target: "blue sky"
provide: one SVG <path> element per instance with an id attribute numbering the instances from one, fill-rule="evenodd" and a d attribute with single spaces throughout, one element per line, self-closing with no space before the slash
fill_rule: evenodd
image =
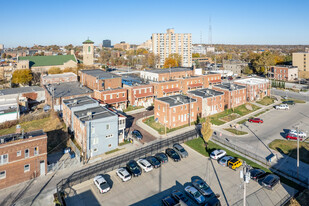
<path id="1" fill-rule="evenodd" d="M 101 43 L 103 39 L 111 39 L 113 44 L 123 41 L 134 44 L 139 44 L 150 38 L 152 33 L 163 33 L 168 28 L 174 28 L 176 33 L 192 33 L 193 43 L 200 43 L 200 35 L 202 31 L 203 43 L 208 43 L 209 16 L 212 20 L 212 43 L 229 44 L 309 44 L 309 17 L 308 13 L 309 1 L 305 0 L 257 0 L 253 1 L 231 0 L 210 1 L 206 0 L 185 1 L 179 0 L 152 1 L 146 0 L 121 0 L 115 1 L 111 0 L 97 1 L 89 0 L 85 1 L 71 0 L 43 0 L 13 0 L 15 1 L 1 1 L 1 13 L 2 25 L 0 29 L 0 41 L 5 47 L 26 46 L 31 46 L 35 44 L 48 45 L 54 44 L 65 45 L 69 44 L 78 45 L 88 37 L 94 41 L 96 45 Z"/>

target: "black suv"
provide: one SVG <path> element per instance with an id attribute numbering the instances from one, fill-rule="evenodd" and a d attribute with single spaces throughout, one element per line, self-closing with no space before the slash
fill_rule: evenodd
<path id="1" fill-rule="evenodd" d="M 291 105 L 295 105 L 295 102 L 291 100 L 287 101 L 284 101 L 281 103 Z"/>
<path id="2" fill-rule="evenodd" d="M 139 176 L 142 173 L 140 168 L 137 164 L 135 160 L 130 160 L 127 164 L 126 166 L 130 173 L 135 177 Z"/>
<path id="3" fill-rule="evenodd" d="M 167 148 L 166 150 L 166 154 L 176 162 L 180 161 L 181 159 L 179 155 L 175 150 L 171 148 Z"/>

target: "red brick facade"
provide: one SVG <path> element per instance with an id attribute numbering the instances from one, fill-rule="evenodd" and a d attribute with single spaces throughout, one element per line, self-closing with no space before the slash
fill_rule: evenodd
<path id="1" fill-rule="evenodd" d="M 5 177 L 1 176 L 0 181 L 0 189 L 29 180 L 36 177 L 40 176 L 40 163 L 44 164 L 45 171 L 41 172 L 45 175 L 47 171 L 47 136 L 43 133 L 41 136 L 30 137 L 26 139 L 22 139 L 0 144 L 0 155 L 8 155 L 8 162 L 0 165 L 0 172 L 5 171 Z M 29 165 L 28 170 L 25 169 L 25 165 Z M 27 154 L 29 154 L 27 158 L 26 154 L 26 150 L 28 151 Z"/>
<path id="2" fill-rule="evenodd" d="M 153 85 L 152 85 L 148 84 L 150 85 L 146 85 L 128 86 L 124 87 L 127 88 L 128 92 L 128 100 L 130 105 L 139 106 L 151 106 L 148 104 L 152 104 L 154 99 L 154 92 Z"/>
<path id="3" fill-rule="evenodd" d="M 111 105 L 117 108 L 122 107 L 120 108 L 125 109 L 127 106 L 128 95 L 127 94 L 127 89 L 125 88 L 118 88 L 120 89 L 104 90 L 100 91 L 96 90 L 94 90 L 94 98 L 102 101 L 103 103 Z"/>
<path id="4" fill-rule="evenodd" d="M 191 97 L 197 100 L 197 112 L 200 117 L 205 117 L 212 114 L 219 113 L 224 111 L 224 95 L 217 96 L 205 98 L 199 97 L 201 96 L 189 95 Z"/>
<path id="5" fill-rule="evenodd" d="M 218 87 L 213 87 L 214 90 L 220 91 L 224 92 L 224 102 L 225 108 L 230 109 L 230 108 L 234 108 L 243 104 L 247 102 L 247 99 L 246 88 L 234 90 L 231 91 L 227 89 L 223 89 Z"/>
<path id="6" fill-rule="evenodd" d="M 42 85 L 53 84 L 67 82 L 78 82 L 77 75 L 73 73 L 63 73 L 65 74 L 48 75 L 43 75 L 41 78 L 41 87 Z"/>
<path id="7" fill-rule="evenodd" d="M 113 89 L 117 88 L 122 87 L 122 81 L 121 77 L 115 75 L 115 78 L 107 79 L 97 79 L 97 77 L 89 75 L 83 72 L 80 72 L 80 82 L 85 86 L 93 90 L 100 90 Z"/>

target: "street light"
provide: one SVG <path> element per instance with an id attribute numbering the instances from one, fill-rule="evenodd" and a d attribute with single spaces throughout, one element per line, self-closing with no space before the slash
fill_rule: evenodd
<path id="1" fill-rule="evenodd" d="M 240 170 L 240 177 L 243 181 L 244 187 L 243 205 L 244 206 L 246 206 L 246 184 L 248 184 L 250 180 L 250 176 L 249 167 L 244 160 L 243 164 L 243 168 L 244 169 Z"/>

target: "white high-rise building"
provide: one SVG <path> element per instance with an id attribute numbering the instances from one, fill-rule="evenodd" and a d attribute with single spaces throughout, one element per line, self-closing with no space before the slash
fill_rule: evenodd
<path id="1" fill-rule="evenodd" d="M 182 59 L 181 64 L 182 67 L 191 67 L 192 65 L 192 54 L 191 50 L 192 46 L 192 42 L 191 33 L 174 33 L 174 29 L 167 29 L 167 33 L 156 33 L 152 34 L 152 49 L 154 54 L 160 56 L 160 64 L 157 66 L 163 66 L 166 58 L 171 54 L 177 53 L 177 54 L 181 55 Z"/>

